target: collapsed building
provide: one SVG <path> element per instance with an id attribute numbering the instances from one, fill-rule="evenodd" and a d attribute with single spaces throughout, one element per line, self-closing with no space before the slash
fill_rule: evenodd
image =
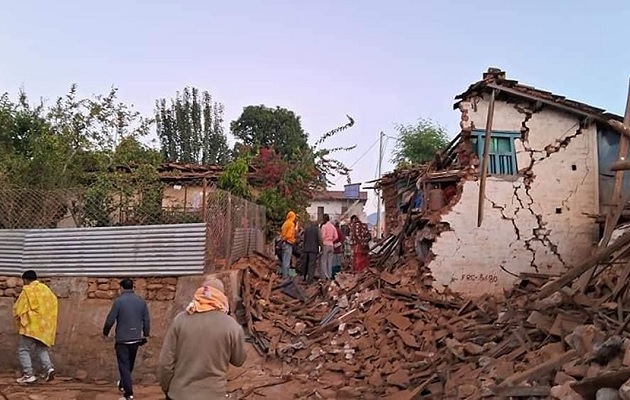
<path id="1" fill-rule="evenodd" d="M 416 255 L 428 267 L 438 290 L 449 289 L 464 295 L 497 294 L 512 286 L 516 279 L 524 274 L 554 275 L 590 256 L 599 240 L 605 218 L 615 202 L 615 173 L 609 168 L 618 158 L 621 135 L 614 128 L 615 121 L 624 121 L 621 116 L 507 79 L 505 72 L 491 67 L 479 81 L 457 96 L 454 109 L 459 111 L 461 132 L 430 164 L 395 171 L 385 176 L 377 183 L 384 200 L 386 216 L 385 232 L 398 233 L 409 219 L 414 225 Z M 487 177 L 482 185 L 482 167 L 487 127 L 490 131 L 487 159 Z M 623 192 L 630 189 L 630 180 L 626 175 L 622 187 Z"/>
<path id="2" fill-rule="evenodd" d="M 371 267 L 363 274 L 340 272 L 333 281 L 307 286 L 296 280 L 282 280 L 275 274 L 277 260 L 261 255 L 241 260 L 231 267 L 242 271 L 243 317 L 246 330 L 260 354 L 282 360 L 285 369 L 280 378 L 304 383 L 296 398 L 349 398 L 407 400 L 422 398 L 470 399 L 547 398 L 569 400 L 616 398 L 630 400 L 630 310 L 626 306 L 630 297 L 630 237 L 625 210 L 629 198 L 623 170 L 630 169 L 630 162 L 624 161 L 628 143 L 630 128 L 630 99 L 624 124 L 619 116 L 508 80 L 503 72 L 492 69 L 456 99 L 455 108 L 461 112 L 461 133 L 429 164 L 395 171 L 378 181 L 385 203 L 387 237 L 371 247 Z"/>

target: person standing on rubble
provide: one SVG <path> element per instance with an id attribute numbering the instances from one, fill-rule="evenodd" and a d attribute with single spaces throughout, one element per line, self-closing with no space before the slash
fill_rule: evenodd
<path id="1" fill-rule="evenodd" d="M 114 324 L 116 324 L 115 339 L 115 349 L 120 379 L 118 383 L 118 389 L 123 395 L 122 400 L 128 400 L 133 399 L 132 373 L 134 368 L 137 354 L 139 347 L 147 343 L 150 333 L 150 317 L 148 307 L 145 300 L 133 292 L 133 280 L 126 278 L 120 282 L 121 295 L 113 303 L 103 327 L 103 336 L 107 338 Z"/>
<path id="2" fill-rule="evenodd" d="M 323 223 L 320 229 L 322 241 L 322 252 L 320 260 L 320 271 L 321 276 L 331 280 L 332 277 L 332 265 L 334 250 L 334 242 L 338 239 L 337 228 L 330 222 L 330 218 L 328 214 L 323 214 Z"/>
<path id="3" fill-rule="evenodd" d="M 333 268 L 332 276 L 333 280 L 337 272 L 341 271 L 343 251 L 343 247 L 345 240 L 345 236 L 340 228 L 340 224 L 337 220 L 334 224 L 337 232 L 337 239 L 333 243 L 334 250 L 333 253 L 332 270 Z"/>
<path id="4" fill-rule="evenodd" d="M 54 379 L 55 373 L 48 350 L 54 344 L 56 333 L 58 309 L 58 301 L 56 295 L 44 284 L 38 280 L 36 272 L 30 269 L 22 274 L 23 285 L 22 290 L 13 307 L 13 316 L 18 330 L 19 338 L 18 356 L 24 375 L 17 380 L 18 383 L 24 383 L 28 384 L 36 382 L 37 378 L 33 372 L 31 353 L 36 353 L 43 370 L 43 378 L 47 381 Z"/>
<path id="5" fill-rule="evenodd" d="M 293 247 L 296 241 L 295 233 L 296 229 L 295 223 L 296 215 L 293 211 L 289 211 L 281 229 L 282 251 L 282 260 L 281 273 L 283 278 L 285 279 L 289 277 L 289 272 L 291 264 L 291 259 L 293 252 Z"/>
<path id="6" fill-rule="evenodd" d="M 229 315 L 229 302 L 224 293 L 224 284 L 218 279 L 214 278 L 206 281 L 195 293 L 193 300 L 186 309 L 175 317 L 167 333 L 160 353 L 158 371 L 160 385 L 167 398 L 173 400 L 200 400 L 225 398 L 227 394 L 227 373 L 230 365 L 241 367 L 247 358 L 243 329 L 235 319 Z"/>
<path id="7" fill-rule="evenodd" d="M 351 216 L 351 224 L 350 228 L 351 232 L 352 256 L 352 268 L 354 272 L 361 272 L 365 270 L 369 267 L 369 259 L 368 255 L 369 251 L 369 244 L 371 240 L 371 236 L 366 225 L 360 221 L 356 215 Z"/>
<path id="8" fill-rule="evenodd" d="M 321 242 L 320 230 L 316 220 L 311 220 L 309 226 L 304 231 L 303 247 L 301 259 L 301 265 L 303 269 L 304 278 L 308 284 L 312 283 L 314 278 L 315 267 L 322 243 Z"/>

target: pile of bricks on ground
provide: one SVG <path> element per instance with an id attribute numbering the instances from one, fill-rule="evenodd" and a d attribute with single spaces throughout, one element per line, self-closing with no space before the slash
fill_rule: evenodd
<path id="1" fill-rule="evenodd" d="M 623 306 L 630 269 L 626 268 L 593 273 L 582 291 L 577 283 L 576 270 L 562 277 L 552 277 L 541 274 L 522 275 L 519 283 L 500 300 L 484 297 L 474 300 L 465 300 L 451 293 L 439 294 L 430 287 L 425 273 L 411 257 L 404 263 L 379 270 L 375 267 L 363 274 L 340 273 L 333 283 L 305 286 L 300 277 L 284 283 L 275 274 L 277 266 L 274 259 L 257 256 L 240 260 L 233 268 L 243 269 L 243 297 L 246 327 L 256 348 L 268 357 L 276 357 L 293 366 L 295 379 L 305 380 L 301 398 L 380 398 L 398 399 L 431 398 L 475 399 L 482 398 L 519 398 L 596 399 L 630 399 L 630 348 L 626 329 L 630 314 Z M 592 259 L 591 267 L 611 260 L 613 250 Z M 620 238 L 614 244 L 624 252 L 629 248 L 619 245 Z"/>

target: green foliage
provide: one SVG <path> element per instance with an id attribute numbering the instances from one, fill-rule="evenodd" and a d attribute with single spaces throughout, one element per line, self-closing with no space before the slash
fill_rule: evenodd
<path id="1" fill-rule="evenodd" d="M 237 196 L 247 199 L 251 198 L 251 192 L 248 180 L 249 163 L 250 161 L 249 157 L 245 156 L 238 158 L 227 164 L 218 180 L 218 188 L 228 191 Z"/>
<path id="2" fill-rule="evenodd" d="M 74 84 L 67 95 L 58 98 L 50 108 L 41 103 L 33 107 L 29 103 L 25 93 L 21 91 L 17 103 L 13 103 L 6 93 L 0 99 L 0 177 L 8 187 L 17 187 L 47 190 L 57 188 L 65 189 L 87 187 L 86 191 L 78 190 L 77 195 L 82 194 L 83 202 L 79 205 L 73 205 L 73 215 L 79 224 L 86 226 L 111 226 L 114 212 L 124 210 L 126 223 L 140 223 L 158 215 L 161 208 L 161 188 L 159 178 L 155 167 L 161 159 L 159 152 L 142 144 L 139 139 L 149 133 L 151 122 L 117 99 L 117 91 L 114 87 L 104 96 L 99 95 L 88 98 L 79 98 Z M 68 192 L 58 199 L 53 199 L 48 192 L 39 192 L 42 199 L 32 198 L 19 202 L 14 202 L 13 213 L 23 215 L 23 227 L 41 226 L 41 221 L 34 220 L 42 216 L 28 209 L 33 204 L 41 203 L 43 199 L 58 206 L 60 211 L 54 213 L 56 219 L 63 218 L 68 200 L 64 199 Z M 45 225 L 55 226 L 55 221 L 51 221 Z M 123 166 L 124 172 L 114 172 Z M 6 196 L 13 196 L 7 191 Z"/>
<path id="3" fill-rule="evenodd" d="M 182 93 L 178 92 L 168 105 L 166 99 L 156 101 L 156 111 L 157 133 L 160 141 L 162 157 L 166 161 L 225 165 L 229 160 L 229 151 L 226 135 L 222 126 L 223 120 L 224 108 L 222 104 L 212 101 L 211 95 L 206 91 L 200 93 L 198 89 L 185 87 Z"/>
<path id="4" fill-rule="evenodd" d="M 248 147 L 255 154 L 262 148 L 274 149 L 284 159 L 291 161 L 298 160 L 309 152 L 308 137 L 301 125 L 300 118 L 294 112 L 280 107 L 270 108 L 263 105 L 245 107 L 240 117 L 231 123 L 231 132 L 241 142 L 237 145 Z"/>
<path id="5" fill-rule="evenodd" d="M 32 156 L 32 147 L 36 139 L 40 137 L 48 131 L 49 127 L 44 115 L 44 108 L 42 103 L 34 107 L 29 104 L 28 99 L 24 91 L 20 91 L 17 103 L 12 103 L 7 92 L 0 96 L 0 154 L 6 155 L 11 153 L 26 157 Z"/>
<path id="6" fill-rule="evenodd" d="M 83 212 L 80 216 L 80 222 L 81 226 L 110 226 L 110 216 L 116 209 L 112 195 L 114 187 L 113 182 L 104 175 L 99 175 L 94 183 L 88 187 L 84 195 L 83 204 Z"/>
<path id="7" fill-rule="evenodd" d="M 86 171 L 106 170 L 112 162 L 112 155 L 117 144 L 132 141 L 139 143 L 138 139 L 148 134 L 152 121 L 142 118 L 139 113 L 117 100 L 117 89 L 112 88 L 107 95 L 88 98 L 78 98 L 76 85 L 73 85 L 67 95 L 58 98 L 52 107 L 47 108 L 41 103 L 34 107 L 30 106 L 26 94 L 20 91 L 18 103 L 11 102 L 7 93 L 0 98 L 0 139 L 2 146 L 0 153 L 0 172 L 9 184 L 39 188 L 70 187 L 84 183 Z"/>
<path id="8" fill-rule="evenodd" d="M 325 133 L 310 147 L 307 141 L 308 136 L 301 127 L 300 118 L 291 111 L 278 107 L 270 108 L 262 106 L 246 106 L 241 116 L 231 124 L 232 132 L 239 141 L 235 146 L 234 153 L 237 159 L 227 166 L 219 181 L 219 187 L 235 194 L 244 193 L 248 195 L 253 192 L 257 193 L 256 202 L 266 207 L 268 223 L 267 234 L 273 234 L 283 221 L 287 212 L 291 210 L 301 215 L 306 215 L 306 209 L 312 200 L 316 190 L 326 189 L 328 181 L 326 177 L 336 175 L 348 175 L 349 169 L 340 162 L 330 157 L 333 152 L 351 150 L 356 146 L 327 149 L 320 146 L 327 140 L 354 125 L 354 120 L 348 116 L 348 123 Z M 248 171 L 245 167 L 250 162 L 257 172 L 256 191 L 251 191 L 246 187 Z M 251 160 L 246 164 L 243 160 Z"/>
<path id="9" fill-rule="evenodd" d="M 312 147 L 307 143 L 308 136 L 301 127 L 300 118 L 291 111 L 279 107 L 251 106 L 245 108 L 240 118 L 230 125 L 237 139 L 237 156 L 229 163 L 229 151 L 223 127 L 223 105 L 213 102 L 209 93 L 187 88 L 167 105 L 165 98 L 157 102 L 156 117 L 160 151 L 143 144 L 141 139 L 147 135 L 153 122 L 118 100 L 116 88 L 112 88 L 107 94 L 81 98 L 74 84 L 67 95 L 59 97 L 49 108 L 42 103 L 31 105 L 23 91 L 14 103 L 7 94 L 0 96 L 0 178 L 7 187 L 23 187 L 47 190 L 61 188 L 59 199 L 49 196 L 46 208 L 51 211 L 43 223 L 24 216 L 36 214 L 22 198 L 23 192 L 9 198 L 12 212 L 21 217 L 21 221 L 0 220 L 1 226 L 53 226 L 70 211 L 77 222 L 84 226 L 107 226 L 115 223 L 130 224 L 163 223 L 198 219 L 187 214 L 165 213 L 162 209 L 163 187 L 155 167 L 163 160 L 226 165 L 218 183 L 218 187 L 249 200 L 258 192 L 257 202 L 267 207 L 271 226 L 280 225 L 289 209 L 301 215 L 312 199 L 314 191 L 326 187 L 328 176 L 350 173 L 344 165 L 330 156 L 337 151 L 348 151 L 354 147 L 323 149 L 321 143 L 354 125 L 353 120 L 324 134 Z M 255 166 L 263 178 L 251 188 L 249 180 L 250 165 Z M 75 191 L 68 197 L 66 188 L 83 188 Z"/>
<path id="10" fill-rule="evenodd" d="M 414 125 L 397 125 L 396 129 L 398 133 L 398 140 L 394 149 L 392 161 L 399 167 L 408 164 L 423 164 L 431 161 L 435 156 L 437 152 L 447 146 L 448 142 L 448 134 L 443 126 L 428 119 L 421 119 Z"/>
<path id="11" fill-rule="evenodd" d="M 288 212 L 292 208 L 289 203 L 289 199 L 282 194 L 277 188 L 266 188 L 261 191 L 257 199 L 257 203 L 265 207 L 267 220 L 271 227 L 277 226 L 280 222 L 284 220 Z"/>
<path id="12" fill-rule="evenodd" d="M 136 166 L 140 167 L 148 165 L 154 166 L 158 166 L 161 161 L 161 156 L 160 152 L 141 143 L 140 141 L 133 137 L 126 137 L 121 140 L 112 156 L 114 165 Z M 155 167 L 151 170 L 155 173 Z"/>

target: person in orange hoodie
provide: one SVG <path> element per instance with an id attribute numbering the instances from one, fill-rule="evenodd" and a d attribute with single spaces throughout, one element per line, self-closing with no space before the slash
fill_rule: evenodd
<path id="1" fill-rule="evenodd" d="M 289 278 L 289 271 L 291 263 L 291 259 L 293 251 L 293 247 L 296 241 L 295 234 L 295 223 L 296 215 L 293 211 L 289 211 L 287 215 L 286 219 L 282 226 L 281 230 L 282 250 L 282 260 L 281 273 L 283 278 Z"/>

